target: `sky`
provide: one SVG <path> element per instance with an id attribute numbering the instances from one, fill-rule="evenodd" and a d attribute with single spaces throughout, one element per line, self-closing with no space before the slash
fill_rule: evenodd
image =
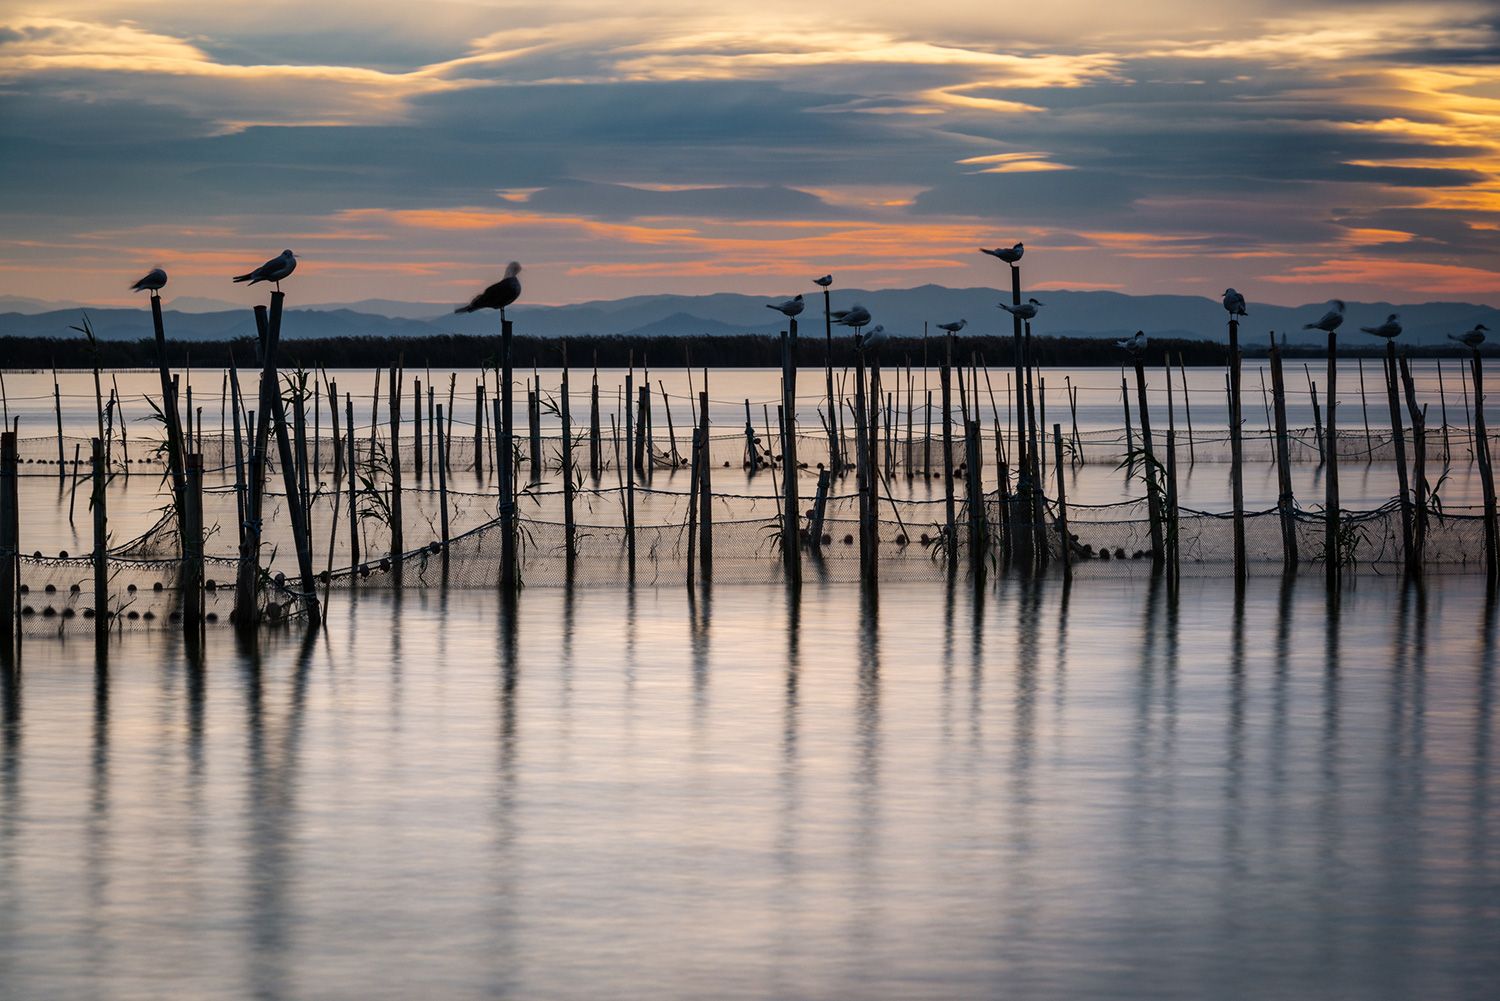
<path id="1" fill-rule="evenodd" d="M 527 302 L 560 303 L 661 292 L 791 294 L 828 271 L 842 287 L 1009 284 L 1000 264 L 976 249 L 1025 241 L 1027 286 L 1214 296 L 1231 284 L 1258 300 L 1289 304 L 1336 298 L 1500 303 L 1500 3 L 1207 0 L 894 3 L 889 0 L 708 4 L 675 0 L 391 3 L 7 2 L 0 6 L 0 294 L 123 305 L 128 284 L 153 265 L 171 272 L 170 293 L 249 302 L 259 294 L 227 280 L 289 246 L 302 258 L 289 301 L 462 300 L 520 259 Z"/>

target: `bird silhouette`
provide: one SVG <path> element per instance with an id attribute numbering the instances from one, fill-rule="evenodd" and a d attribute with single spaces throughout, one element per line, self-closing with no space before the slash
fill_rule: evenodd
<path id="1" fill-rule="evenodd" d="M 1019 262 L 1024 254 L 1024 244 L 1019 242 L 1010 248 L 997 248 L 993 249 L 979 248 L 982 253 L 995 257 L 1009 264 L 1013 265 Z"/>
<path id="2" fill-rule="evenodd" d="M 503 278 L 472 298 L 469 303 L 454 310 L 455 313 L 472 313 L 482 309 L 493 309 L 500 310 L 504 320 L 504 310 L 518 299 L 521 292 L 521 285 L 518 276 L 523 267 L 517 262 L 512 261 L 507 266 Z"/>
<path id="3" fill-rule="evenodd" d="M 264 281 L 271 281 L 279 292 L 279 282 L 290 276 L 296 268 L 298 262 L 291 249 L 286 249 L 278 256 L 269 260 L 250 272 L 233 278 L 233 282 L 254 284 Z"/>
<path id="4" fill-rule="evenodd" d="M 1116 341 L 1117 346 L 1127 351 L 1133 356 L 1139 356 L 1143 353 L 1148 341 L 1147 335 L 1142 331 L 1137 331 L 1132 338 Z"/>
<path id="5" fill-rule="evenodd" d="M 959 333 L 966 325 L 966 319 L 961 319 L 952 323 L 938 324 L 938 329 L 951 333 Z"/>
<path id="6" fill-rule="evenodd" d="M 1398 321 L 1398 314 L 1389 314 L 1385 322 L 1376 327 L 1360 327 L 1362 332 L 1389 340 L 1399 336 L 1402 332 L 1402 326 Z"/>
<path id="7" fill-rule="evenodd" d="M 1331 301 L 1332 308 L 1325 313 L 1321 318 L 1312 323 L 1305 324 L 1303 329 L 1317 329 L 1332 333 L 1342 324 L 1344 318 L 1345 302 L 1336 299 Z"/>
<path id="8" fill-rule="evenodd" d="M 1485 342 L 1487 327 L 1480 322 L 1472 329 L 1460 335 L 1448 335 L 1448 339 L 1458 342 L 1475 351 Z"/>
<path id="9" fill-rule="evenodd" d="M 1232 316 L 1247 316 L 1246 303 L 1244 296 L 1230 286 L 1223 294 L 1222 303 L 1226 311 Z"/>
<path id="10" fill-rule="evenodd" d="M 1004 303 L 999 304 L 1000 308 L 1023 320 L 1028 320 L 1036 317 L 1038 308 L 1045 304 L 1031 297 L 1026 303 L 1015 305 Z"/>
<path id="11" fill-rule="evenodd" d="M 859 338 L 857 343 L 860 348 L 865 349 L 876 347 L 886 339 L 886 333 L 883 325 L 877 324 L 867 331 Z"/>
<path id="12" fill-rule="evenodd" d="M 794 297 L 778 303 L 766 304 L 766 307 L 777 311 L 790 318 L 798 316 L 804 309 L 803 295 L 799 294 Z"/>
<path id="13" fill-rule="evenodd" d="M 833 278 L 831 274 L 826 274 L 823 276 L 813 279 L 814 284 L 815 284 L 826 289 L 833 283 Z"/>
<path id="14" fill-rule="evenodd" d="M 160 268 L 154 268 L 131 286 L 131 291 L 148 290 L 154 294 L 164 287 L 168 280 L 167 272 Z"/>

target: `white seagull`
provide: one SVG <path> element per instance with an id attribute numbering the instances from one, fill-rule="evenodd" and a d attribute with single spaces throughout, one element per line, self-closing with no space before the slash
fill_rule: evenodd
<path id="1" fill-rule="evenodd" d="M 979 248 L 982 253 L 995 257 L 1013 266 L 1021 260 L 1024 254 L 1024 244 L 1019 242 L 1010 248 L 997 248 L 993 249 Z"/>
<path id="2" fill-rule="evenodd" d="M 813 279 L 814 284 L 815 284 L 826 289 L 833 283 L 833 278 L 831 274 L 826 274 L 823 276 Z"/>
<path id="3" fill-rule="evenodd" d="M 1132 338 L 1116 341 L 1117 346 L 1127 351 L 1133 356 L 1138 356 L 1144 352 L 1148 339 L 1143 331 L 1137 331 Z"/>
<path id="4" fill-rule="evenodd" d="M 1045 304 L 1031 297 L 1027 302 L 1019 305 L 1013 305 L 1000 302 L 999 307 L 1015 316 L 1024 320 L 1029 320 L 1037 316 L 1037 309 Z"/>
<path id="5" fill-rule="evenodd" d="M 873 348 L 885 340 L 885 329 L 883 325 L 877 324 L 871 328 L 861 336 L 857 336 L 857 346 L 863 349 Z"/>
<path id="6" fill-rule="evenodd" d="M 943 324 L 937 324 L 938 328 L 947 332 L 956 334 L 966 327 L 966 319 L 961 319 L 955 322 Z"/>
<path id="7" fill-rule="evenodd" d="M 777 311 L 790 318 L 798 316 L 804 309 L 803 295 L 799 294 L 793 298 L 785 300 L 779 303 L 771 304 L 766 304 L 766 307 Z"/>
<path id="8" fill-rule="evenodd" d="M 843 325 L 854 328 L 860 328 L 868 324 L 871 318 L 869 311 L 859 304 L 854 304 L 849 310 L 833 311 L 830 315 L 834 321 Z"/>
<path id="9" fill-rule="evenodd" d="M 269 281 L 275 284 L 279 292 L 279 282 L 290 276 L 297 266 L 297 260 L 291 249 L 285 249 L 280 255 L 267 261 L 259 267 L 250 272 L 233 278 L 233 282 L 254 284 L 263 281 Z"/>
<path id="10" fill-rule="evenodd" d="M 162 268 L 154 268 L 130 287 L 132 291 L 148 290 L 154 293 L 162 289 L 168 281 L 167 273 Z"/>
<path id="11" fill-rule="evenodd" d="M 1331 308 L 1316 322 L 1305 324 L 1303 329 L 1318 329 L 1330 333 L 1338 329 L 1344 318 L 1345 303 L 1341 300 L 1331 300 Z"/>
<path id="12" fill-rule="evenodd" d="M 1461 335 L 1448 335 L 1448 339 L 1463 344 L 1471 349 L 1476 351 L 1485 342 L 1487 329 L 1484 324 L 1480 323 L 1469 331 Z"/>
<path id="13" fill-rule="evenodd" d="M 1399 336 L 1402 332 L 1402 326 L 1398 321 L 1398 314 L 1393 313 L 1388 316 L 1385 322 L 1375 327 L 1360 327 L 1362 332 L 1389 340 Z"/>
<path id="14" fill-rule="evenodd" d="M 1223 292 L 1222 305 L 1231 316 L 1247 316 L 1246 303 L 1245 297 L 1231 286 Z"/>
<path id="15" fill-rule="evenodd" d="M 518 276 L 523 267 L 517 262 L 513 261 L 507 265 L 503 278 L 472 298 L 469 303 L 454 310 L 455 313 L 472 313 L 482 309 L 499 309 L 504 320 L 504 309 L 517 300 L 521 292 L 521 285 Z"/>

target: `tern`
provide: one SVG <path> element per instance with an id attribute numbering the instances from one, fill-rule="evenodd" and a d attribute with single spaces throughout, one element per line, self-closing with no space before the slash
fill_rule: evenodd
<path id="1" fill-rule="evenodd" d="M 1331 308 L 1316 322 L 1305 324 L 1303 329 L 1317 329 L 1332 333 L 1342 324 L 1344 317 L 1345 303 L 1341 300 L 1331 300 Z"/>
<path id="2" fill-rule="evenodd" d="M 1361 331 L 1375 336 L 1390 340 L 1402 334 L 1402 326 L 1398 321 L 1398 314 L 1393 313 L 1389 315 L 1384 323 L 1374 327 L 1360 327 Z"/>
<path id="3" fill-rule="evenodd" d="M 1463 344 L 1476 352 L 1486 339 L 1487 326 L 1480 323 L 1461 335 L 1448 335 L 1448 339 Z"/>
<path id="4" fill-rule="evenodd" d="M 154 294 L 163 288 L 168 280 L 167 272 L 160 268 L 154 268 L 130 287 L 132 291 L 148 290 Z"/>
<path id="5" fill-rule="evenodd" d="M 799 294 L 794 297 L 775 304 L 766 304 L 766 307 L 777 311 L 790 318 L 798 316 L 804 309 L 803 295 Z"/>
<path id="6" fill-rule="evenodd" d="M 943 324 L 938 324 L 938 329 L 955 334 L 961 331 L 966 325 L 966 319 L 961 319 L 955 322 Z"/>
<path id="7" fill-rule="evenodd" d="M 1127 351 L 1133 356 L 1139 356 L 1144 352 L 1148 339 L 1143 331 L 1138 331 L 1131 338 L 1117 341 L 1117 346 Z"/>
<path id="8" fill-rule="evenodd" d="M 1238 316 L 1247 316 L 1245 297 L 1231 286 L 1223 292 L 1222 304 L 1231 317 Z"/>
<path id="9" fill-rule="evenodd" d="M 482 309 L 496 309 L 501 311 L 503 321 L 505 308 L 514 303 L 521 293 L 521 285 L 518 276 L 523 267 L 517 262 L 513 261 L 507 265 L 504 278 L 488 287 L 483 291 L 472 298 L 468 304 L 455 309 L 454 313 L 472 313 Z"/>
<path id="10" fill-rule="evenodd" d="M 1045 304 L 1031 297 L 1025 304 L 1013 305 L 1000 302 L 999 307 L 1017 317 L 1024 320 L 1029 320 L 1037 316 L 1037 309 Z"/>
<path id="11" fill-rule="evenodd" d="M 826 274 L 826 275 L 813 279 L 814 284 L 815 284 L 826 289 L 833 283 L 833 278 L 831 274 Z"/>
<path id="12" fill-rule="evenodd" d="M 982 253 L 995 257 L 1011 265 L 1018 263 L 1024 255 L 1024 244 L 1019 242 L 1010 248 L 997 248 L 993 249 L 979 248 Z"/>
<path id="13" fill-rule="evenodd" d="M 233 282 L 254 284 L 264 281 L 271 281 L 279 292 L 279 282 L 290 276 L 297 267 L 297 259 L 291 250 L 286 249 L 278 256 L 269 260 L 250 272 L 233 278 Z"/>

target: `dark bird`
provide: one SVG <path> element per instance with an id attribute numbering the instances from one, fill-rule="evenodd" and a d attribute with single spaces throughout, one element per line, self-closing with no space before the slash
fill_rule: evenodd
<path id="1" fill-rule="evenodd" d="M 1402 334 L 1402 326 L 1398 321 L 1398 314 L 1394 313 L 1389 315 L 1384 323 L 1374 327 L 1360 327 L 1362 332 L 1390 340 Z"/>
<path id="2" fill-rule="evenodd" d="M 1005 303 L 999 303 L 1000 308 L 1024 320 L 1030 320 L 1036 316 L 1038 307 L 1045 305 L 1032 297 L 1025 304 L 1013 305 Z"/>
<path id="3" fill-rule="evenodd" d="M 827 288 L 832 285 L 833 279 L 832 274 L 826 274 L 826 275 L 813 279 L 814 283 L 820 287 Z"/>
<path id="4" fill-rule="evenodd" d="M 955 322 L 943 324 L 938 324 L 938 329 L 955 334 L 961 331 L 966 325 L 966 319 L 961 319 Z"/>
<path id="5" fill-rule="evenodd" d="M 456 308 L 454 313 L 472 313 L 482 309 L 496 309 L 501 311 L 503 319 L 505 308 L 514 303 L 521 293 L 521 285 L 518 276 L 523 267 L 517 262 L 512 261 L 507 265 L 504 278 L 493 284 L 471 299 L 467 305 Z"/>
<path id="6" fill-rule="evenodd" d="M 1448 335 L 1448 339 L 1461 343 L 1475 351 L 1485 342 L 1487 327 L 1479 322 L 1475 327 L 1461 335 Z"/>
<path id="7" fill-rule="evenodd" d="M 1019 262 L 1024 254 L 1024 244 L 1019 242 L 1010 248 L 997 248 L 993 249 L 979 248 L 982 253 L 995 257 L 1009 264 L 1013 265 Z"/>
<path id="8" fill-rule="evenodd" d="M 1246 303 L 1244 296 L 1230 286 L 1223 294 L 1222 303 L 1226 311 L 1232 316 L 1247 316 Z"/>
<path id="9" fill-rule="evenodd" d="M 154 293 L 163 288 L 168 280 L 167 272 L 160 268 L 154 268 L 130 287 L 132 291 L 148 290 Z"/>
<path id="10" fill-rule="evenodd" d="M 1342 324 L 1344 317 L 1345 303 L 1340 300 L 1331 300 L 1332 308 L 1318 320 L 1304 325 L 1303 329 L 1318 329 L 1327 332 L 1333 332 Z"/>
<path id="11" fill-rule="evenodd" d="M 285 249 L 280 255 L 267 261 L 259 267 L 250 272 L 233 278 L 233 282 L 253 284 L 266 281 L 274 282 L 279 292 L 279 282 L 290 276 L 297 266 L 297 259 L 291 250 Z"/>
<path id="12" fill-rule="evenodd" d="M 767 308 L 775 310 L 790 318 L 798 316 L 804 309 L 803 295 L 799 294 L 794 297 L 775 304 L 766 304 Z"/>
<path id="13" fill-rule="evenodd" d="M 1116 341 L 1117 346 L 1125 350 L 1133 356 L 1140 356 L 1145 350 L 1148 339 L 1143 331 L 1137 331 L 1132 338 Z"/>

